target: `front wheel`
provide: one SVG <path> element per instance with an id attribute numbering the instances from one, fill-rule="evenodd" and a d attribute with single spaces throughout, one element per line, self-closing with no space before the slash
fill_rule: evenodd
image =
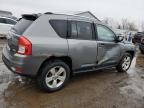
<path id="1" fill-rule="evenodd" d="M 118 71 L 119 72 L 126 72 L 130 67 L 132 61 L 132 57 L 131 54 L 127 53 L 123 56 L 123 58 L 122 59 L 116 68 Z"/>
<path id="2" fill-rule="evenodd" d="M 59 90 L 65 86 L 69 79 L 70 73 L 70 69 L 68 65 L 64 62 L 59 60 L 55 60 L 55 61 L 47 63 L 43 68 L 42 71 L 41 75 L 38 78 L 38 85 L 44 90 L 49 92 L 53 92 Z"/>

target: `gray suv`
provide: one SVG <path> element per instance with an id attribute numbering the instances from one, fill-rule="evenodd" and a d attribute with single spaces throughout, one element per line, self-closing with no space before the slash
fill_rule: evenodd
<path id="1" fill-rule="evenodd" d="M 114 32 L 108 27 L 102 23 L 96 20 L 84 17 L 78 16 L 60 14 L 48 13 L 43 14 L 28 14 L 22 15 L 22 18 L 18 22 L 9 32 L 7 36 L 7 40 L 8 42 L 7 46 L 3 50 L 3 54 L 2 58 L 6 66 L 13 72 L 21 75 L 35 77 L 40 87 L 49 92 L 53 92 L 58 90 L 64 87 L 68 81 L 71 75 L 75 73 L 93 71 L 106 68 L 115 67 L 120 72 L 125 72 L 129 69 L 132 60 L 135 54 L 135 48 L 133 45 L 122 42 L 123 38 L 119 36 L 116 36 Z"/>

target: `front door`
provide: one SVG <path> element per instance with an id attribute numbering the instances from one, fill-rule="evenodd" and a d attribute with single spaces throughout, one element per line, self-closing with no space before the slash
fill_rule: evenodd
<path id="1" fill-rule="evenodd" d="M 121 51 L 120 48 L 121 50 L 120 46 L 120 43 L 116 42 L 115 39 L 116 36 L 114 32 L 106 26 L 98 24 L 95 27 L 97 32 L 97 36 L 98 50 L 97 61 L 99 65 L 105 65 L 118 63 Z"/>

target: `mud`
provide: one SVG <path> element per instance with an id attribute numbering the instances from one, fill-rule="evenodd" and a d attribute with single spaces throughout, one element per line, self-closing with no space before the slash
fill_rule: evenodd
<path id="1" fill-rule="evenodd" d="M 40 90 L 37 86 L 34 80 L 26 78 L 21 77 L 12 73 L 6 68 L 2 62 L 1 57 L 0 59 L 0 108 L 144 108 L 144 55 L 139 54 L 139 52 L 138 52 L 132 63 L 130 70 L 126 73 L 119 73 L 114 69 L 110 69 L 102 70 L 94 72 L 77 74 L 72 78 L 70 80 L 68 84 L 65 88 L 60 91 L 53 93 L 47 93 Z M 5 44 L 0 42 L 0 46 L 4 46 L 4 45 Z M 2 48 L 0 47 L 0 56 L 1 56 Z"/>

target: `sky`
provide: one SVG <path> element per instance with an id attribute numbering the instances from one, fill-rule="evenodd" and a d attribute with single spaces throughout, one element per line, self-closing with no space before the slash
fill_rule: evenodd
<path id="1" fill-rule="evenodd" d="M 100 19 L 102 19 L 106 17 L 110 17 L 115 19 L 118 20 L 126 18 L 129 20 L 134 21 L 140 22 L 144 20 L 144 0 L 0 0 L 0 10 L 4 10 L 11 11 L 15 16 L 20 17 L 21 14 L 26 13 L 33 13 L 50 12 L 54 12 L 73 11 L 90 11 L 96 16 Z"/>

